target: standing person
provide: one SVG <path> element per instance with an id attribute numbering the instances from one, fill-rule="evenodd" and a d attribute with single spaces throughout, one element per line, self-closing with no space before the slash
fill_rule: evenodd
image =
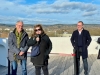
<path id="1" fill-rule="evenodd" d="M 13 30 L 14 31 L 10 33 L 8 39 L 9 52 L 8 56 L 12 66 L 12 75 L 17 75 L 17 70 L 18 62 L 20 62 L 22 69 L 22 75 L 27 75 L 27 69 L 26 65 L 27 61 L 27 52 L 28 48 L 27 44 L 28 38 L 28 34 L 24 31 L 23 26 L 23 21 L 17 21 L 16 26 L 17 27 Z"/>
<path id="2" fill-rule="evenodd" d="M 77 71 L 75 75 L 79 75 L 80 71 L 80 56 L 82 56 L 83 63 L 84 69 L 84 74 L 87 75 L 88 75 L 88 60 L 87 62 L 88 54 L 88 50 L 87 49 L 91 41 L 91 37 L 89 31 L 88 31 L 83 28 L 83 24 L 84 25 L 82 21 L 79 21 L 77 24 L 77 30 L 74 31 L 71 38 L 71 42 L 76 54 L 76 63 L 75 61 L 76 65 L 76 69 L 73 69 Z"/>
<path id="3" fill-rule="evenodd" d="M 40 54 L 38 56 L 34 57 L 31 58 L 31 61 L 35 67 L 35 74 L 37 75 L 41 75 L 41 68 L 42 68 L 44 75 L 49 75 L 48 68 L 48 63 L 49 55 L 51 51 L 52 47 L 52 43 L 48 36 L 46 35 L 41 25 L 39 24 L 38 24 L 34 26 L 34 32 L 31 38 L 29 39 L 28 44 L 30 46 L 34 46 L 38 43 L 40 46 Z"/>

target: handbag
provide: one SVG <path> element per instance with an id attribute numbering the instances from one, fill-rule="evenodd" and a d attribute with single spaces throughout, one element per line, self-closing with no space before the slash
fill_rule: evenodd
<path id="1" fill-rule="evenodd" d="M 100 59 L 100 48 L 98 54 L 97 59 Z"/>
<path id="2" fill-rule="evenodd" d="M 39 55 L 40 53 L 40 45 L 35 45 L 37 46 L 32 46 L 31 53 L 31 57 L 35 57 Z"/>

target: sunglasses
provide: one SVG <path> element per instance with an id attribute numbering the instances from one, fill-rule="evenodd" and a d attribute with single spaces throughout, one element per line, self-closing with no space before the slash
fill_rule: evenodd
<path id="1" fill-rule="evenodd" d="M 41 29 L 36 29 L 35 32 L 37 31 L 41 31 Z"/>

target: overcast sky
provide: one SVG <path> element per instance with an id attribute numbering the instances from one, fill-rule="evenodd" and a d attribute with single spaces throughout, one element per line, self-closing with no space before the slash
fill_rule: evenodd
<path id="1" fill-rule="evenodd" d="M 86 24 L 100 24 L 100 0 L 0 0 L 0 23 L 13 24 L 15 24 L 17 20 L 22 20 L 25 22 L 23 23 L 31 24 L 35 24 L 39 23 L 44 24 L 75 24 L 79 21 L 81 20 L 82 21 Z"/>

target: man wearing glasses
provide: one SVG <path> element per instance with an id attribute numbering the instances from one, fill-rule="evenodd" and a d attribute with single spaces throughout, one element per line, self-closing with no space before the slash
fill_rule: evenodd
<path id="1" fill-rule="evenodd" d="M 88 60 L 87 62 L 88 54 L 88 50 L 87 49 L 91 41 L 91 37 L 89 31 L 84 29 L 83 26 L 84 25 L 82 21 L 79 21 L 77 24 L 77 30 L 74 31 L 71 38 L 71 42 L 74 49 L 75 55 L 76 53 L 75 60 L 74 64 L 75 62 L 74 67 L 74 71 L 75 75 L 79 75 L 80 71 L 80 56 L 82 56 L 82 58 L 84 69 L 84 74 L 87 75 L 88 75 Z"/>
<path id="2" fill-rule="evenodd" d="M 27 61 L 26 58 L 27 60 L 27 52 L 28 48 L 27 44 L 28 38 L 28 34 L 24 31 L 23 26 L 23 21 L 17 21 L 16 24 L 16 26 L 14 30 L 12 30 L 14 31 L 10 33 L 8 39 L 9 52 L 8 56 L 12 66 L 12 75 L 17 75 L 17 73 L 18 61 L 21 65 L 22 69 L 22 75 L 27 75 L 27 69 L 26 65 Z"/>

